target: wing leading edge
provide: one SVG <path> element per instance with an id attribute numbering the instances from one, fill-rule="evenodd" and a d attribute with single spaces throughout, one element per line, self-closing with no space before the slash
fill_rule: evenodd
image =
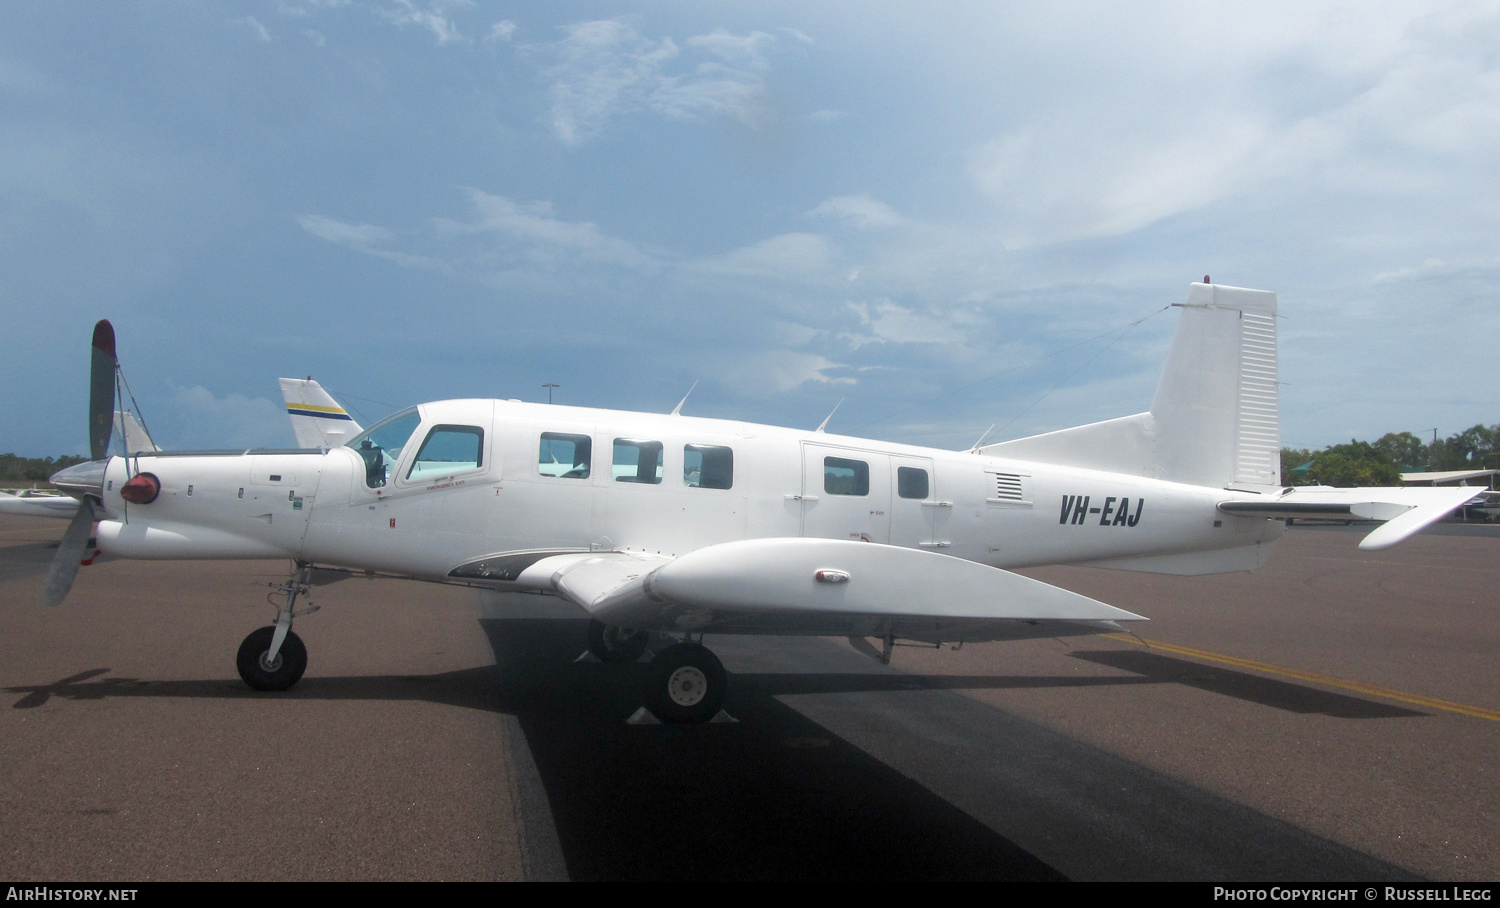
<path id="1" fill-rule="evenodd" d="M 515 575 L 517 585 L 555 592 L 579 604 L 604 623 L 634 629 L 722 633 L 797 634 L 884 636 L 942 642 L 1062 636 L 1120 630 L 1113 622 L 1147 620 L 1140 616 L 1018 574 L 935 553 L 871 543 L 807 538 L 769 538 L 712 545 L 677 558 L 629 552 L 565 553 L 540 558 Z"/>

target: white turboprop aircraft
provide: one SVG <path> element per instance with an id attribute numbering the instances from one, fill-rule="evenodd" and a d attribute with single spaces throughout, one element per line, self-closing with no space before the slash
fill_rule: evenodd
<path id="1" fill-rule="evenodd" d="M 66 596 L 95 517 L 99 547 L 111 556 L 149 559 L 286 558 L 294 561 L 277 621 L 248 635 L 237 655 L 241 677 L 257 690 L 287 689 L 302 677 L 307 651 L 290 628 L 314 564 L 501 591 L 528 591 L 565 597 L 590 614 L 589 650 L 605 661 L 636 661 L 653 635 L 680 640 L 656 653 L 648 670 L 647 704 L 666 721 L 703 722 L 717 715 L 727 687 L 726 672 L 701 640 L 708 634 L 844 635 L 882 638 L 887 659 L 896 639 L 949 643 L 1099 633 L 1141 617 L 1005 569 L 1064 561 L 1180 575 L 1256 569 L 1266 560 L 1286 517 L 1341 516 L 1385 521 L 1360 543 L 1365 550 L 1392 546 L 1469 499 L 1471 489 L 1283 489 L 1280 478 L 1274 293 L 1193 283 L 1150 412 L 966 451 L 949 451 L 721 420 L 487 400 L 446 400 L 403 410 L 332 450 L 162 453 L 103 459 L 109 434 L 94 432 L 95 461 L 61 471 L 52 481 L 83 501 L 47 578 L 43 598 L 54 603 Z M 93 410 L 107 427 L 115 360 L 112 328 L 102 321 L 94 334 Z"/>

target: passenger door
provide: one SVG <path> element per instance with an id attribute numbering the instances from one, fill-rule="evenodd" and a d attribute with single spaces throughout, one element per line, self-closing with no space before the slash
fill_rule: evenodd
<path id="1" fill-rule="evenodd" d="M 848 539 L 884 543 L 890 540 L 891 468 L 889 455 L 804 442 L 802 446 L 803 478 L 801 495 L 803 536 L 836 539 Z"/>

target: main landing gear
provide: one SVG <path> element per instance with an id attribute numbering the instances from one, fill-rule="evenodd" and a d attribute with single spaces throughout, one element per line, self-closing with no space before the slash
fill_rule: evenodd
<path id="1" fill-rule="evenodd" d="M 727 693 L 727 675 L 720 661 L 710 650 L 698 643 L 683 642 L 672 645 L 653 658 L 648 668 L 647 702 L 653 712 L 663 721 L 674 723 L 701 723 L 710 721 L 719 713 Z"/>
<path id="2" fill-rule="evenodd" d="M 611 663 L 633 663 L 643 655 L 650 641 L 650 633 L 643 631 L 632 631 L 608 625 L 596 620 L 590 620 L 588 628 L 587 648 L 589 653 L 602 662 Z"/>
<path id="3" fill-rule="evenodd" d="M 670 645 L 652 658 L 647 669 L 646 706 L 660 721 L 682 724 L 710 722 L 719 714 L 727 694 L 728 678 L 720 660 L 699 642 L 684 641 Z M 591 619 L 588 629 L 588 652 L 600 661 L 607 663 L 631 663 L 637 661 L 647 649 L 651 636 L 649 632 L 621 629 Z"/>
<path id="4" fill-rule="evenodd" d="M 274 625 L 258 629 L 246 637 L 239 648 L 236 661 L 240 676 L 249 687 L 263 691 L 281 691 L 289 689 L 299 681 L 307 667 L 307 651 L 299 637 L 291 631 L 292 618 L 316 611 L 318 607 L 310 603 L 301 611 L 293 610 L 297 597 L 308 595 L 311 564 L 298 562 L 287 582 L 275 588 L 285 597 L 278 610 L 277 620 Z"/>

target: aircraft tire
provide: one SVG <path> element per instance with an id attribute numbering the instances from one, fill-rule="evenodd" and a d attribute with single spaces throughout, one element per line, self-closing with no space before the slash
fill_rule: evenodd
<path id="1" fill-rule="evenodd" d="M 632 633 L 591 619 L 588 628 L 587 650 L 603 663 L 632 663 L 637 661 L 644 653 L 649 643 L 649 633 L 642 631 Z"/>
<path id="2" fill-rule="evenodd" d="M 660 652 L 649 664 L 649 702 L 654 713 L 664 722 L 690 724 L 707 722 L 719 713 L 727 693 L 727 675 L 719 659 L 703 646 L 691 643 L 678 643 Z"/>
<path id="3" fill-rule="evenodd" d="M 262 663 L 262 658 L 269 650 L 275 630 L 274 626 L 268 626 L 256 630 L 247 636 L 240 646 L 236 660 L 239 673 L 244 682 L 253 689 L 263 691 L 281 691 L 289 689 L 299 681 L 307 667 L 307 651 L 302 641 L 294 632 L 288 631 L 279 652 L 276 664 L 269 667 Z"/>

